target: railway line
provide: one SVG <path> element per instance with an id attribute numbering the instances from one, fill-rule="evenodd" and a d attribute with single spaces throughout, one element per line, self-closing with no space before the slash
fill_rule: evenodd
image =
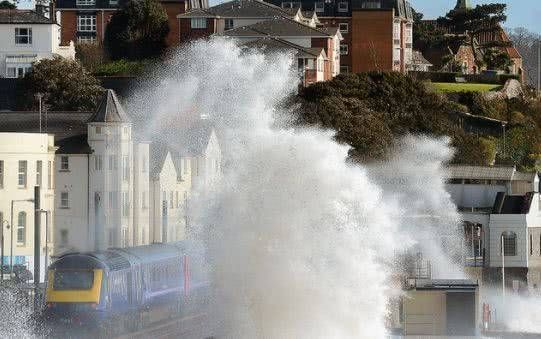
<path id="1" fill-rule="evenodd" d="M 171 319 L 153 324 L 148 327 L 138 331 L 118 336 L 114 339 L 144 339 L 148 338 L 157 339 L 171 339 L 175 338 L 192 339 L 206 339 L 210 337 L 202 335 L 206 326 L 207 319 L 205 313 L 177 319 Z"/>

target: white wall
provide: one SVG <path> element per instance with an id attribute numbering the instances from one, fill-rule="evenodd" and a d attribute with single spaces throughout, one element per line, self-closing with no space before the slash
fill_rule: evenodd
<path id="1" fill-rule="evenodd" d="M 55 255 L 59 254 L 63 252 L 72 250 L 83 251 L 93 250 L 94 235 L 89 227 L 88 220 L 88 187 L 89 183 L 88 168 L 89 155 L 85 154 L 57 154 L 55 158 L 55 205 L 56 209 L 55 232 L 54 236 L 55 240 Z M 61 192 L 68 192 L 69 202 L 69 208 L 61 208 Z M 69 170 L 61 170 L 61 157 L 68 156 Z M 64 230 L 64 239 L 61 237 Z M 63 240 L 68 240 L 64 244 Z"/>
<path id="2" fill-rule="evenodd" d="M 502 262 L 501 253 L 501 236 L 503 232 L 510 231 L 515 232 L 517 236 L 516 252 L 517 256 L 505 256 L 505 267 L 528 267 L 527 244 L 528 246 L 527 238 L 526 215 L 518 214 L 492 214 L 490 217 L 490 258 L 489 263 L 490 267 L 501 267 Z"/>
<path id="3" fill-rule="evenodd" d="M 26 200 L 34 198 L 34 186 L 36 185 L 37 161 L 42 161 L 41 196 L 41 209 L 51 212 L 50 227 L 54 227 L 55 216 L 54 203 L 54 190 L 47 187 L 47 165 L 50 161 L 54 167 L 54 153 L 56 149 L 54 145 L 54 139 L 53 135 L 34 133 L 0 133 L 0 158 L 3 162 L 3 185 L 0 189 L 0 212 L 4 215 L 2 225 L 5 237 L 5 257 L 9 257 L 11 249 L 14 255 L 13 264 L 17 263 L 17 256 L 28 264 L 33 263 L 34 245 L 34 203 L 25 201 L 14 203 L 13 223 L 15 227 L 7 227 L 11 222 L 11 200 Z M 25 243 L 17 243 L 18 212 L 26 212 Z M 27 160 L 26 187 L 18 187 L 18 165 L 19 160 Z M 46 221 L 44 214 L 42 219 L 41 235 L 42 255 L 45 255 Z M 41 260 L 42 272 L 45 262 Z M 11 239 L 11 231 L 13 231 L 13 243 Z M 8 263 L 10 259 L 5 259 Z"/>
<path id="4" fill-rule="evenodd" d="M 133 245 L 142 245 L 149 244 L 150 226 L 150 195 L 149 158 L 149 144 L 146 143 L 134 144 L 134 191 L 133 195 L 134 217 L 134 234 Z"/>

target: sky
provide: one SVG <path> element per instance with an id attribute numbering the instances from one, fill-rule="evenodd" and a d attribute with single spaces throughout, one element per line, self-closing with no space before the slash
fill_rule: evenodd
<path id="1" fill-rule="evenodd" d="M 541 34 L 541 0 L 471 0 L 472 6 L 485 3 L 507 3 L 507 14 L 508 18 L 504 26 L 508 28 L 524 27 L 531 31 Z M 409 0 L 412 5 L 416 10 L 425 14 L 425 18 L 430 19 L 436 18 L 443 15 L 456 5 L 456 0 Z"/>

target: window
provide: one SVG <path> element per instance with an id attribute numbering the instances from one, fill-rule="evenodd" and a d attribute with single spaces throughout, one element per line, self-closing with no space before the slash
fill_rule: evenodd
<path id="1" fill-rule="evenodd" d="M 294 9 L 301 8 L 301 3 L 299 2 L 282 2 L 282 8 L 292 8 Z"/>
<path id="2" fill-rule="evenodd" d="M 349 8 L 348 6 L 348 2 L 346 2 L 342 1 L 338 3 L 338 11 L 341 12 L 347 12 Z"/>
<path id="3" fill-rule="evenodd" d="M 76 0 L 76 5 L 79 6 L 90 6 L 95 5 L 95 0 Z"/>
<path id="4" fill-rule="evenodd" d="M 43 165 L 41 160 L 38 160 L 36 163 L 36 186 L 42 186 L 42 169 Z"/>
<path id="5" fill-rule="evenodd" d="M 101 155 L 97 155 L 94 157 L 95 163 L 95 170 L 97 171 L 101 171 L 103 167 L 103 157 Z"/>
<path id="6" fill-rule="evenodd" d="M 129 192 L 122 192 L 122 214 L 124 217 L 128 217 L 129 216 L 130 206 L 129 196 Z"/>
<path id="7" fill-rule="evenodd" d="M 109 208 L 111 209 L 115 209 L 118 207 L 117 200 L 117 192 L 115 191 L 110 191 L 109 194 Z"/>
<path id="8" fill-rule="evenodd" d="M 224 29 L 227 30 L 233 29 L 234 27 L 234 23 L 233 19 L 225 19 L 225 25 Z"/>
<path id="9" fill-rule="evenodd" d="M 501 236 L 503 239 L 503 250 L 504 256 L 516 256 L 516 233 L 507 231 L 508 232 L 503 232 Z M 501 252 L 500 250 L 500 254 L 501 256 Z"/>
<path id="10" fill-rule="evenodd" d="M 77 270 L 69 269 L 67 270 L 54 270 L 54 286 L 55 290 L 89 290 L 92 288 L 94 281 L 94 270 Z"/>
<path id="11" fill-rule="evenodd" d="M 401 50 L 399 48 L 395 48 L 394 50 L 393 48 L 393 61 L 395 65 L 398 64 L 400 64 L 401 56 Z"/>
<path id="12" fill-rule="evenodd" d="M 341 44 L 340 47 L 340 54 L 343 55 L 348 55 L 349 51 L 348 50 L 348 45 L 346 44 Z"/>
<path id="13" fill-rule="evenodd" d="M 109 170 L 116 170 L 118 167 L 117 159 L 115 155 L 109 155 Z"/>
<path id="14" fill-rule="evenodd" d="M 319 13 L 324 12 L 324 2 L 315 2 L 314 8 L 315 12 Z"/>
<path id="15" fill-rule="evenodd" d="M 361 7 L 365 9 L 377 9 L 381 8 L 381 1 L 365 1 L 362 5 Z"/>
<path id="16" fill-rule="evenodd" d="M 128 240 L 128 228 L 126 227 L 122 227 L 121 233 L 121 237 L 122 247 L 127 247 L 129 245 Z"/>
<path id="17" fill-rule="evenodd" d="M 67 246 L 68 242 L 68 230 L 62 229 L 60 233 L 61 237 L 60 242 L 61 242 L 61 246 Z"/>
<path id="18" fill-rule="evenodd" d="M 109 4 L 110 6 L 114 6 L 118 5 L 118 0 L 109 0 Z"/>
<path id="19" fill-rule="evenodd" d="M 50 161 L 48 161 L 48 166 L 47 181 L 47 185 L 48 189 L 52 189 L 52 162 Z"/>
<path id="20" fill-rule="evenodd" d="M 123 180 L 125 181 L 129 181 L 130 173 L 129 160 L 129 156 L 123 156 Z"/>
<path id="21" fill-rule="evenodd" d="M 26 212 L 20 212 L 18 213 L 17 232 L 17 244 L 20 245 L 24 245 L 26 240 Z"/>
<path id="22" fill-rule="evenodd" d="M 68 209 L 69 207 L 69 193 L 67 192 L 61 192 L 60 197 L 60 208 L 64 209 Z"/>
<path id="23" fill-rule="evenodd" d="M 2 160 L 0 160 L 0 189 L 4 188 L 3 187 L 4 181 L 4 161 Z"/>
<path id="24" fill-rule="evenodd" d="M 400 22 L 394 22 L 393 27 L 393 41 L 395 45 L 399 45 L 401 40 L 401 26 Z"/>
<path id="25" fill-rule="evenodd" d="M 177 191 L 175 192 L 176 208 L 179 208 L 180 207 L 179 192 Z"/>
<path id="26" fill-rule="evenodd" d="M 14 65 L 10 63 L 6 70 L 6 77 L 11 78 L 21 78 L 25 76 L 26 74 L 31 72 L 32 66 L 31 64 L 20 64 Z"/>
<path id="27" fill-rule="evenodd" d="M 77 42 L 81 44 L 93 44 L 97 42 L 96 37 L 97 36 L 91 35 L 87 35 L 83 36 L 78 36 L 77 38 Z"/>
<path id="28" fill-rule="evenodd" d="M 95 129 L 95 134 L 100 134 L 102 133 L 102 129 L 101 126 L 96 126 Z"/>
<path id="29" fill-rule="evenodd" d="M 206 18 L 192 18 L 191 21 L 191 28 L 194 29 L 206 29 L 207 27 L 207 23 Z"/>
<path id="30" fill-rule="evenodd" d="M 27 184 L 27 161 L 23 160 L 18 162 L 18 186 L 21 188 L 26 188 Z"/>
<path id="31" fill-rule="evenodd" d="M 77 30 L 80 32 L 96 32 L 96 15 L 78 15 L 77 18 Z"/>
<path id="32" fill-rule="evenodd" d="M 170 205 L 170 209 L 174 209 L 174 195 L 173 191 L 170 191 L 170 199 L 169 201 Z"/>
<path id="33" fill-rule="evenodd" d="M 530 249 L 530 256 L 534 255 L 533 254 L 533 236 L 534 235 L 530 234 L 530 241 L 529 245 Z"/>
<path id="34" fill-rule="evenodd" d="M 32 43 L 32 28 L 15 28 L 15 44 L 18 45 L 31 45 Z"/>
<path id="35" fill-rule="evenodd" d="M 62 171 L 69 171 L 69 157 L 67 156 L 61 156 L 60 169 Z"/>
<path id="36" fill-rule="evenodd" d="M 349 73 L 349 66 L 340 66 L 340 73 Z"/>
<path id="37" fill-rule="evenodd" d="M 349 24 L 347 23 L 339 23 L 339 29 L 341 33 L 348 33 L 349 29 Z"/>
<path id="38" fill-rule="evenodd" d="M 147 160 L 146 156 L 143 156 L 142 159 L 142 165 L 141 172 L 143 173 L 147 173 L 148 166 L 147 161 Z"/>

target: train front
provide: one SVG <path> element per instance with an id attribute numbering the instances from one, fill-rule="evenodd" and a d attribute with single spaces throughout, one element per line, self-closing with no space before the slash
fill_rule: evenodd
<path id="1" fill-rule="evenodd" d="M 77 254 L 70 254 L 60 257 L 49 269 L 46 296 L 46 305 L 43 313 L 44 319 L 50 326 L 57 327 L 68 325 L 65 327 L 88 326 L 97 326 L 107 315 L 106 271 L 104 265 L 97 259 L 89 255 Z"/>

